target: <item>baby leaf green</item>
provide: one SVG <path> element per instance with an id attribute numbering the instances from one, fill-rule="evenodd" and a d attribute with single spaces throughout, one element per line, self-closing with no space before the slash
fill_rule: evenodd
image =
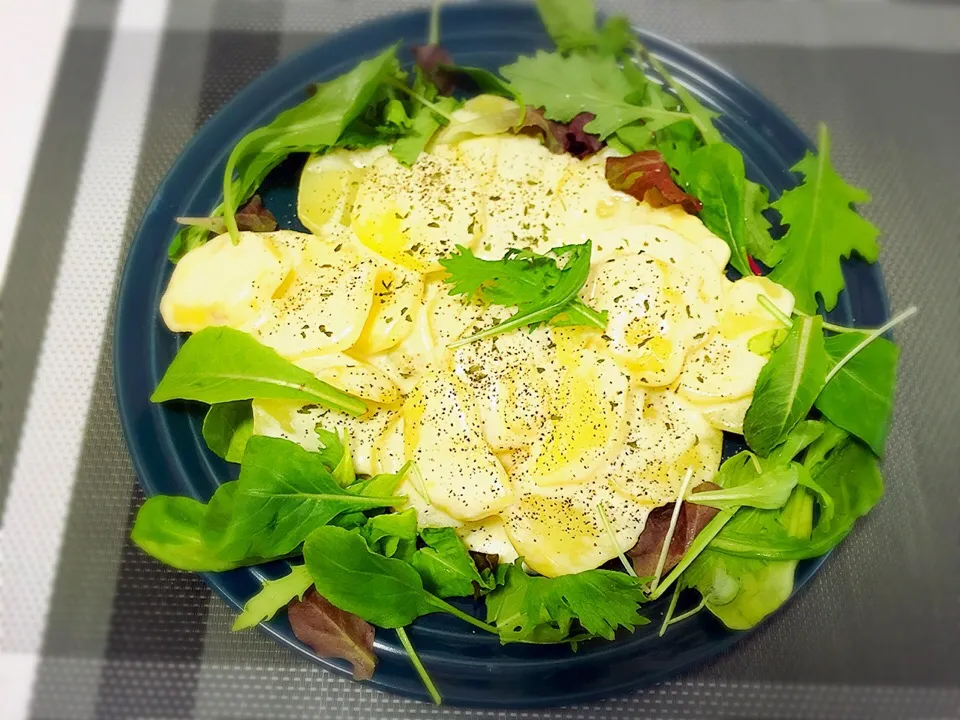
<path id="1" fill-rule="evenodd" d="M 783 257 L 769 277 L 788 288 L 794 294 L 797 309 L 812 314 L 817 311 L 817 295 L 821 298 L 827 312 L 835 307 L 839 293 L 845 285 L 839 261 L 855 252 L 870 263 L 878 258 L 877 229 L 853 210 L 852 203 L 868 203 L 871 197 L 865 190 L 848 185 L 835 171 L 830 161 L 830 140 L 827 128 L 821 124 L 818 135 L 818 154 L 807 153 L 792 169 L 804 175 L 805 182 L 786 192 L 772 205 L 779 211 L 788 230 L 779 243 L 783 249 Z"/>
<path id="2" fill-rule="evenodd" d="M 474 592 L 474 582 L 480 589 L 493 589 L 492 578 L 483 579 L 462 541 L 452 528 L 424 528 L 420 534 L 427 546 L 416 551 L 411 560 L 413 566 L 420 575 L 427 590 L 440 598 L 450 597 L 469 596 Z"/>
<path id="3" fill-rule="evenodd" d="M 389 506 L 399 501 L 397 497 L 369 497 L 356 495 L 340 487 L 329 472 L 320 455 L 308 451 L 288 440 L 259 436 L 254 436 L 248 441 L 233 501 L 233 511 L 220 552 L 222 557 L 240 560 L 250 556 L 271 557 L 284 556 L 297 548 L 312 531 L 326 524 L 343 512 Z"/>
<path id="4" fill-rule="evenodd" d="M 248 600 L 232 626 L 233 631 L 247 629 L 271 618 L 295 599 L 302 600 L 304 595 L 314 583 L 305 565 L 292 566 L 290 573 L 280 578 L 265 580 L 260 591 Z"/>
<path id="5" fill-rule="evenodd" d="M 367 107 L 384 81 L 398 74 L 395 45 L 373 58 L 360 63 L 350 71 L 331 81 L 318 86 L 315 93 L 302 103 L 281 113 L 267 125 L 254 130 L 239 141 L 229 156 L 224 171 L 223 205 L 228 211 L 225 216 L 228 230 L 236 237 L 237 227 L 232 212 L 262 181 L 266 174 L 290 153 L 316 151 L 335 144 L 349 123 Z"/>
<path id="6" fill-rule="evenodd" d="M 254 399 L 286 399 L 318 404 L 358 416 L 367 410 L 362 401 L 337 389 L 284 359 L 272 349 L 261 344 L 248 334 L 228 327 L 209 327 L 189 337 L 168 368 L 151 398 L 154 403 L 176 399 L 192 400 L 212 404 Z"/>
<path id="7" fill-rule="evenodd" d="M 258 562 L 259 558 L 247 563 L 226 560 L 219 555 L 215 547 L 204 541 L 201 532 L 201 526 L 207 507 L 193 498 L 170 496 L 156 496 L 148 499 L 138 511 L 131 534 L 132 541 L 148 554 L 166 564 L 181 570 L 200 572 L 223 572 L 243 565 Z"/>
<path id="8" fill-rule="evenodd" d="M 331 526 L 316 529 L 304 543 L 304 559 L 319 593 L 340 609 L 356 615 L 379 627 L 394 628 L 406 626 L 421 615 L 437 611 L 424 588 L 419 574 L 407 563 L 397 559 L 384 557 L 370 550 L 363 538 L 358 533 Z"/>
<path id="9" fill-rule="evenodd" d="M 745 174 L 743 158 L 737 149 L 723 142 L 702 147 L 695 151 L 684 173 L 684 180 L 688 191 L 700 200 L 703 205 L 700 216 L 706 226 L 724 240 L 731 249 L 730 263 L 743 277 L 752 274 L 747 259 L 746 236 L 744 207 L 745 201 Z"/>
<path id="10" fill-rule="evenodd" d="M 500 72 L 531 106 L 544 108 L 546 118 L 566 123 L 582 112 L 591 112 L 596 116 L 583 129 L 604 139 L 624 126 L 641 119 L 650 121 L 661 127 L 687 119 L 690 115 L 647 106 L 636 105 L 629 101 L 636 89 L 622 72 L 614 57 L 576 54 L 568 56 L 540 51 L 533 57 L 521 57 L 514 63 L 501 68 Z"/>
<path id="11" fill-rule="evenodd" d="M 400 512 L 387 513 L 375 516 L 369 519 L 360 531 L 371 548 L 383 555 L 389 557 L 397 556 L 407 561 L 413 556 L 417 538 L 417 511 L 411 508 Z"/>
<path id="12" fill-rule="evenodd" d="M 253 419 L 251 403 L 246 401 L 237 401 L 211 405 L 203 421 L 202 434 L 208 447 L 220 457 L 230 462 L 237 463 L 241 461 L 246 443 L 253 432 Z"/>
<path id="13" fill-rule="evenodd" d="M 753 400 L 745 416 L 743 428 L 747 445 L 761 456 L 765 456 L 779 444 L 800 420 L 806 417 L 823 386 L 828 364 L 820 316 L 806 316 L 795 320 L 784 342 L 778 347 L 760 373 L 755 387 Z"/>
<path id="14" fill-rule="evenodd" d="M 797 561 L 771 562 L 732 556 L 712 549 L 712 545 L 697 557 L 683 575 L 682 582 L 685 587 L 693 587 L 701 592 L 706 608 L 731 629 L 749 629 L 783 604 L 792 592 Z M 783 533 L 800 541 L 809 536 L 812 517 L 812 500 L 805 489 L 799 487 L 790 498 L 780 517 L 785 523 Z M 766 523 L 777 523 L 779 518 L 774 514 L 764 515 Z"/>
<path id="15" fill-rule="evenodd" d="M 863 439 L 878 456 L 882 457 L 892 415 L 899 348 L 889 340 L 877 338 L 847 361 L 824 387 L 816 401 L 816 407 L 835 424 Z M 866 335 L 858 332 L 837 334 L 825 339 L 825 348 L 832 367 L 859 345 Z"/>

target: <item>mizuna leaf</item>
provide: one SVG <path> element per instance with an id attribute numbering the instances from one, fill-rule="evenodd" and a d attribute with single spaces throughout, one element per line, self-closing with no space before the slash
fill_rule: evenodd
<path id="1" fill-rule="evenodd" d="M 260 591 L 248 600 L 232 626 L 233 632 L 253 627 L 262 622 L 268 620 L 294 600 L 302 600 L 304 595 L 313 584 L 312 578 L 304 565 L 299 565 L 291 568 L 291 572 L 280 578 L 272 580 L 265 580 Z"/>
<path id="2" fill-rule="evenodd" d="M 635 88 L 625 76 L 614 58 L 605 56 L 576 54 L 565 57 L 559 54 L 540 51 L 533 57 L 521 57 L 513 64 L 499 70 L 530 106 L 543 107 L 546 117 L 566 124 L 582 112 L 592 112 L 596 117 L 584 127 L 585 131 L 605 139 L 627 124 L 643 119 L 662 127 L 686 119 L 689 115 L 631 103 L 628 99 L 634 94 Z"/>
<path id="3" fill-rule="evenodd" d="M 770 274 L 770 278 L 788 288 L 794 294 L 797 309 L 812 314 L 817 311 L 817 296 L 821 298 L 827 312 L 835 307 L 839 293 L 845 285 L 839 261 L 856 253 L 869 262 L 875 262 L 878 256 L 877 229 L 853 210 L 852 203 L 868 203 L 871 197 L 865 190 L 848 185 L 836 172 L 830 163 L 830 140 L 827 128 L 821 124 L 818 137 L 818 155 L 807 153 L 792 169 L 804 175 L 804 183 L 784 193 L 772 206 L 779 211 L 788 230 L 779 243 L 783 250 L 783 258 Z"/>
<path id="4" fill-rule="evenodd" d="M 295 636 L 310 647 L 321 657 L 346 659 L 353 667 L 354 680 L 367 680 L 372 677 L 377 661 L 373 651 L 375 631 L 372 625 L 357 616 L 337 608 L 315 590 L 311 588 L 304 598 L 291 604 L 288 610 L 289 619 Z"/>

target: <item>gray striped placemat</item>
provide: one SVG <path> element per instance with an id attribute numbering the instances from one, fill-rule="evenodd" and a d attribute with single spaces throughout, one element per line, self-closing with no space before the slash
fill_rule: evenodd
<path id="1" fill-rule="evenodd" d="M 761 89 L 811 134 L 821 119 L 831 126 L 837 167 L 853 182 L 871 189 L 874 201 L 864 213 L 885 231 L 883 265 L 894 310 L 917 304 L 921 314 L 897 333 L 903 348 L 899 402 L 885 464 L 888 494 L 797 599 L 731 652 L 682 678 L 606 703 L 538 712 L 491 712 L 433 707 L 382 693 L 314 667 L 257 632 L 230 634 L 231 613 L 196 576 L 165 569 L 132 547 L 127 538 L 133 513 L 142 501 L 117 421 L 111 377 L 112 301 L 126 245 L 158 182 L 193 132 L 246 83 L 289 53 L 344 27 L 419 3 L 390 0 L 287 0 L 281 3 L 232 0 L 81 0 L 68 37 L 0 301 L 0 511 L 2 715 L 12 718 L 469 718 L 960 718 L 960 484 L 960 146 L 955 135 L 960 108 L 960 8 L 947 5 L 686 0 L 603 3 L 604 9 L 628 12 L 639 25 L 695 47 Z"/>

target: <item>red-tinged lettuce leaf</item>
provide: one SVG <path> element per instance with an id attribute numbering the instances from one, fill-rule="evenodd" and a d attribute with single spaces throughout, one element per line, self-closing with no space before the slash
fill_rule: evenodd
<path id="1" fill-rule="evenodd" d="M 659 151 L 653 150 L 645 150 L 623 157 L 613 157 L 607 158 L 605 171 L 606 179 L 613 189 L 624 191 L 642 202 L 649 191 L 656 190 L 663 205 L 680 204 L 686 212 L 693 214 L 699 212 L 702 206 L 697 198 L 683 191 L 672 179 L 670 168 Z"/>
<path id="2" fill-rule="evenodd" d="M 444 95 L 449 95 L 456 89 L 456 79 L 450 72 L 444 70 L 441 66 L 450 66 L 454 64 L 451 56 L 442 46 L 434 44 L 412 46 L 412 51 L 415 62 L 428 80 L 435 85 L 439 92 Z"/>
<path id="3" fill-rule="evenodd" d="M 625 554 L 630 557 L 636 574 L 640 577 L 654 576 L 669 528 L 674 509 L 674 503 L 654 509 L 648 517 L 643 531 L 639 537 L 636 545 Z M 671 539 L 662 573 L 666 574 L 678 563 L 699 533 L 717 513 L 718 509 L 687 502 L 682 502 L 674 533 Z M 695 487 L 692 492 L 696 492 L 720 489 L 718 485 L 708 482 L 704 482 Z"/>
<path id="4" fill-rule="evenodd" d="M 598 136 L 585 131 L 583 127 L 595 118 L 594 114 L 587 112 L 578 113 L 570 122 L 565 124 L 547 119 L 542 108 L 535 108 L 528 106 L 526 112 L 523 125 L 517 131 L 521 133 L 540 136 L 549 150 L 555 153 L 568 153 L 581 160 L 599 151 L 605 145 Z"/>
<path id="5" fill-rule="evenodd" d="M 235 215 L 237 223 L 239 229 L 257 232 L 271 232 L 277 229 L 277 221 L 275 217 L 268 209 L 263 206 L 260 195 L 253 195 L 245 206 L 239 209 Z"/>
<path id="6" fill-rule="evenodd" d="M 259 195 L 254 195 L 235 215 L 239 231 L 269 232 L 274 231 L 278 226 L 275 216 L 264 206 Z M 206 229 L 211 233 L 219 235 L 226 232 L 226 225 L 223 217 L 219 215 L 214 215 L 207 217 L 178 217 L 177 222 L 181 224 Z"/>
<path id="7" fill-rule="evenodd" d="M 354 680 L 366 680 L 372 678 L 377 659 L 373 651 L 374 639 L 374 627 L 357 616 L 338 609 L 312 588 L 302 599 L 292 602 L 288 608 L 288 617 L 296 637 L 309 646 L 321 657 L 346 659 L 353 667 Z"/>

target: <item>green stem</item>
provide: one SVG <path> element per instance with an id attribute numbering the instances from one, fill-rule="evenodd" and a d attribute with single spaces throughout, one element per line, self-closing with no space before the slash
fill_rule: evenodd
<path id="1" fill-rule="evenodd" d="M 792 322 L 790 318 L 777 307 L 769 298 L 762 294 L 758 294 L 757 299 L 759 304 L 776 319 L 788 329 L 792 326 Z"/>
<path id="2" fill-rule="evenodd" d="M 676 581 L 693 561 L 710 543 L 716 536 L 727 522 L 733 517 L 735 511 L 725 510 L 719 512 L 704 528 L 696 537 L 690 547 L 677 565 L 656 588 L 649 598 L 653 600 L 661 596 L 672 583 Z"/>
<path id="3" fill-rule="evenodd" d="M 680 510 L 686 494 L 687 488 L 692 477 L 693 468 L 688 468 L 682 483 L 677 500 L 674 507 L 668 531 L 664 540 L 658 560 L 655 575 L 650 587 L 651 593 L 653 597 L 659 583 L 676 527 Z"/>
<path id="4" fill-rule="evenodd" d="M 422 682 L 436 705 L 440 705 L 443 702 L 438 690 L 430 677 L 416 652 L 403 627 L 396 628 L 397 636 L 408 655 Z"/>
<path id="5" fill-rule="evenodd" d="M 442 0 L 434 0 L 431 9 L 429 21 L 428 39 L 427 41 L 428 45 L 438 45 L 440 33 L 439 15 Z"/>
<path id="6" fill-rule="evenodd" d="M 678 583 L 676 586 L 659 632 L 658 637 L 663 637 L 669 624 L 675 610 L 680 591 L 680 587 Z"/>
<path id="7" fill-rule="evenodd" d="M 455 122 L 455 119 L 448 113 L 441 109 L 421 94 L 408 87 L 403 83 L 394 79 L 390 79 L 387 84 L 406 93 L 415 99 L 434 113 L 444 119 L 449 123 Z"/>
<path id="8" fill-rule="evenodd" d="M 429 602 L 441 611 L 446 612 L 476 627 L 492 634 L 500 635 L 498 631 L 495 627 L 484 622 L 462 611 L 441 599 L 429 593 L 426 593 Z"/>
<path id="9" fill-rule="evenodd" d="M 628 574 L 633 577 L 637 577 L 635 570 L 627 559 L 625 555 L 621 550 L 615 533 L 609 522 L 605 512 L 601 503 L 597 503 L 597 511 L 604 529 L 611 541 L 612 546 L 616 549 L 620 561 Z"/>
<path id="10" fill-rule="evenodd" d="M 874 330 L 860 343 L 845 355 L 828 373 L 824 382 L 824 387 L 838 373 L 841 368 L 868 345 L 889 330 L 904 320 L 914 315 L 917 311 L 916 307 L 912 306 L 882 326 Z"/>
<path id="11" fill-rule="evenodd" d="M 702 598 L 700 603 L 695 607 L 671 619 L 669 624 L 674 624 L 694 615 L 698 613 L 706 606 L 706 602 L 705 598 Z"/>
<path id="12" fill-rule="evenodd" d="M 606 313 L 594 310 L 578 299 L 573 299 L 564 311 L 569 319 L 575 319 L 579 318 L 583 322 L 578 324 L 594 326 L 602 329 L 606 329 Z"/>

